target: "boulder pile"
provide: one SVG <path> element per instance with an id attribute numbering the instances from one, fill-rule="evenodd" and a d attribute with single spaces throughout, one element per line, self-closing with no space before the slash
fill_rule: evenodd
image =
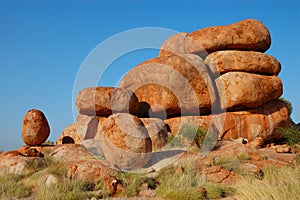
<path id="1" fill-rule="evenodd" d="M 233 140 L 241 137 L 249 141 L 259 138 L 262 143 L 280 138 L 283 136 L 275 129 L 288 126 L 290 122 L 288 106 L 278 98 L 284 93 L 282 83 L 278 75 L 281 69 L 281 64 L 276 58 L 264 53 L 271 45 L 270 32 L 259 20 L 248 19 L 230 25 L 205 28 L 191 33 L 180 33 L 167 39 L 162 46 L 158 57 L 146 61 L 136 66 L 123 77 L 118 88 L 98 87 L 86 88 L 79 92 L 76 102 L 79 113 L 77 121 L 66 128 L 57 142 L 58 144 L 69 143 L 81 143 L 85 140 L 92 139 L 98 142 L 107 161 L 119 168 L 128 169 L 145 166 L 149 160 L 151 151 L 163 148 L 167 143 L 168 134 L 177 135 L 185 125 L 195 126 L 199 129 L 207 130 L 213 127 L 220 140 Z"/>

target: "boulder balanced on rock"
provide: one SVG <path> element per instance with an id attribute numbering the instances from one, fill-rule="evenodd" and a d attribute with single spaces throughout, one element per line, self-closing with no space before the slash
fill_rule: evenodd
<path id="1" fill-rule="evenodd" d="M 25 144 L 30 145 L 28 146 L 40 145 L 47 140 L 48 137 L 50 133 L 50 128 L 47 120 L 45 116 L 41 111 L 34 109 L 27 112 L 24 117 L 22 128 L 22 138 Z"/>
<path id="2" fill-rule="evenodd" d="M 166 56 L 174 53 L 179 54 L 196 54 L 202 57 L 206 57 L 210 53 L 217 51 L 224 50 L 248 50 L 253 51 L 264 52 L 270 47 L 271 43 L 270 33 L 263 23 L 257 20 L 251 19 L 247 19 L 236 23 L 225 26 L 215 26 L 201 29 L 191 33 L 180 33 L 167 39 L 161 48 L 160 55 L 158 56 Z"/>

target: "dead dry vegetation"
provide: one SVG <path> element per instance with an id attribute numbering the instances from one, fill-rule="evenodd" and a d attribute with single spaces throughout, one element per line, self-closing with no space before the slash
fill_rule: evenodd
<path id="1" fill-rule="evenodd" d="M 141 191 L 145 189 L 145 184 L 147 190 L 152 191 L 155 196 L 164 199 L 170 199 L 174 200 L 185 199 L 219 199 L 232 196 L 237 199 L 288 199 L 295 200 L 300 198 L 300 169 L 299 164 L 289 166 L 281 168 L 277 168 L 270 166 L 265 167 L 261 176 L 256 176 L 250 173 L 246 173 L 238 168 L 237 161 L 230 158 L 217 159 L 215 164 L 223 167 L 234 166 L 235 173 L 238 173 L 241 177 L 237 184 L 231 185 L 210 183 L 206 181 L 199 167 L 191 160 L 187 159 L 181 162 L 162 169 L 154 176 L 148 176 L 147 174 L 121 173 L 115 174 L 116 178 L 121 181 L 124 189 L 119 196 L 124 197 L 138 197 Z M 104 181 L 94 182 L 90 182 L 78 179 L 69 179 L 65 168 L 61 167 L 59 162 L 50 157 L 42 159 L 28 162 L 28 169 L 25 175 L 19 175 L 7 174 L 0 177 L 0 199 L 19 199 L 31 197 L 31 199 L 43 200 L 86 199 L 103 199 L 111 197 L 111 192 L 104 188 Z M 247 161 L 248 157 L 242 153 L 238 156 L 239 160 Z M 55 177 L 58 181 L 52 182 L 46 181 L 50 175 Z M 298 155 L 297 162 L 300 160 Z"/>

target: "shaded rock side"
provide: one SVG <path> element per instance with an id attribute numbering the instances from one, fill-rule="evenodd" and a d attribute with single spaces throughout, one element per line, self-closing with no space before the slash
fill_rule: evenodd
<path id="1" fill-rule="evenodd" d="M 129 90 L 125 89 L 109 87 L 92 87 L 90 88 L 86 88 L 80 91 L 76 99 L 76 105 L 78 110 L 80 114 L 95 116 L 94 115 L 107 117 L 113 113 L 131 113 L 136 114 L 138 110 L 139 101 L 133 92 Z"/>
<path id="2" fill-rule="evenodd" d="M 235 110 L 243 110 L 247 109 L 256 108 L 272 100 L 279 98 L 283 92 L 282 83 L 279 77 L 275 76 L 267 76 L 254 74 L 243 72 L 229 72 L 222 75 L 216 79 L 217 90 L 220 97 L 220 103 L 222 109 Z"/>
<path id="3" fill-rule="evenodd" d="M 94 139 L 97 132 L 98 126 L 107 118 L 105 117 L 101 117 L 91 116 L 81 115 L 79 114 L 75 123 L 71 124 L 67 127 L 66 127 L 57 141 L 56 144 L 65 144 L 69 143 L 82 144 L 83 140 Z"/>
<path id="4" fill-rule="evenodd" d="M 167 143 L 168 132 L 166 127 L 164 123 L 165 122 L 160 119 L 156 118 L 140 118 L 141 122 L 142 121 L 146 128 L 151 139 L 152 145 L 152 151 L 159 150 Z"/>
<path id="5" fill-rule="evenodd" d="M 180 33 L 167 39 L 161 48 L 160 55 L 158 56 L 165 56 L 173 54 L 171 53 L 183 54 L 181 53 L 190 54 L 197 54 L 202 57 L 206 57 L 210 53 L 217 51 L 226 50 L 244 50 L 253 51 L 264 52 L 270 47 L 271 43 L 271 39 L 270 34 L 268 30 L 263 23 L 257 20 L 253 19 L 247 19 L 236 23 L 224 26 L 214 26 L 198 30 L 189 34 L 184 33 Z"/>
<path id="6" fill-rule="evenodd" d="M 208 113 L 216 103 L 215 93 L 210 75 L 204 63 L 200 57 L 191 54 L 189 55 L 174 55 L 166 57 L 153 58 L 140 64 L 127 73 L 120 83 L 120 87 L 132 90 L 136 95 L 141 103 L 140 104 L 139 112 L 141 117 L 146 116 L 150 113 L 165 113 L 169 116 L 176 115 L 198 115 L 201 113 Z"/>
<path id="7" fill-rule="evenodd" d="M 34 109 L 27 112 L 24 117 L 22 127 L 22 138 L 25 144 L 29 145 L 30 146 L 39 145 L 46 141 L 50 133 L 50 128 L 47 120 L 45 116 L 41 111 Z"/>
<path id="8" fill-rule="evenodd" d="M 259 74 L 264 75 L 278 75 L 281 69 L 281 66 L 277 59 L 269 55 L 260 52 L 248 51 L 241 51 L 229 50 L 227 51 L 218 51 L 208 55 L 205 60 L 206 65 L 207 64 L 214 75 L 223 74 L 229 72 L 235 71 L 239 71 Z"/>
<path id="9" fill-rule="evenodd" d="M 148 134 L 147 130 L 141 120 L 134 116 L 129 114 L 123 113 L 119 113 L 112 115 L 104 121 L 95 138 L 100 142 L 106 160 L 114 166 L 120 169 L 127 170 L 136 169 L 145 166 L 151 158 L 152 145 L 151 140 Z"/>

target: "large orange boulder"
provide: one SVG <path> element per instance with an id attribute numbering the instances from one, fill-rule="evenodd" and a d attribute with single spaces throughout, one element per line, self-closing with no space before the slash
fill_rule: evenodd
<path id="1" fill-rule="evenodd" d="M 50 128 L 47 120 L 45 116 L 41 111 L 34 109 L 27 112 L 24 117 L 22 127 L 22 138 L 25 144 L 29 145 L 30 146 L 39 145 L 46 141 L 50 133 Z"/>
<path id="2" fill-rule="evenodd" d="M 264 141 L 278 139 L 282 137 L 281 133 L 276 129 L 282 127 L 287 127 L 290 123 L 289 112 L 288 108 L 285 103 L 280 100 L 274 100 L 258 108 L 251 110 L 245 111 L 227 112 L 215 117 L 213 122 L 219 131 L 219 139 L 236 139 L 241 137 L 250 140 L 259 137 L 263 138 Z"/>
<path id="3" fill-rule="evenodd" d="M 272 100 L 279 98 L 283 92 L 282 83 L 279 77 L 275 76 L 267 76 L 254 74 L 243 72 L 229 72 L 222 75 L 216 79 L 216 83 L 220 99 L 221 108 L 231 110 L 243 110 L 247 109 L 256 108 Z"/>
<path id="4" fill-rule="evenodd" d="M 145 127 L 142 121 L 136 117 L 130 114 L 124 113 L 117 113 L 119 114 L 114 114 L 109 117 L 103 122 L 101 127 L 95 138 L 97 140 L 100 142 L 106 160 L 114 166 L 120 169 L 127 170 L 136 169 L 145 166 L 151 158 L 152 145 L 151 140 Z"/>
<path id="5" fill-rule="evenodd" d="M 197 54 L 203 57 L 207 56 L 207 54 L 217 51 L 224 50 L 246 50 L 264 52 L 270 47 L 271 43 L 270 33 L 263 23 L 257 20 L 251 19 L 247 19 L 236 23 L 224 26 L 215 26 L 201 29 L 196 31 L 189 34 L 183 33 L 179 33 L 178 35 L 170 37 L 161 47 L 160 56 L 166 56 L 175 53 Z"/>
<path id="6" fill-rule="evenodd" d="M 284 102 L 280 100 L 275 100 L 270 102 L 269 102 L 258 108 L 250 110 L 245 111 L 241 111 L 229 112 L 218 114 L 206 116 L 189 116 L 166 119 L 165 122 L 169 127 L 172 134 L 175 135 L 179 132 L 180 129 L 187 125 L 195 127 L 199 129 L 208 129 L 211 127 L 218 131 L 220 140 L 231 140 L 239 138 L 245 138 L 251 140 L 259 137 L 263 139 L 263 141 L 270 140 L 278 139 L 282 137 L 281 133 L 280 133 L 277 128 L 289 126 L 290 121 L 288 108 Z"/>
<path id="7" fill-rule="evenodd" d="M 137 98 L 133 92 L 129 90 L 125 89 L 110 87 L 92 87 L 90 88 L 86 88 L 80 91 L 77 97 L 76 101 L 76 105 L 80 114 L 95 116 L 95 115 L 99 116 L 103 116 L 107 117 L 113 113 L 120 113 L 118 112 L 127 113 L 133 113 L 133 114 L 137 113 L 139 102 Z"/>
<path id="8" fill-rule="evenodd" d="M 210 75 L 202 59 L 196 55 L 174 55 L 170 56 L 154 58 L 140 64 L 127 73 L 120 83 L 120 87 L 134 91 L 140 102 L 140 106 L 139 110 L 140 116 L 147 116 L 148 112 L 153 113 L 165 113 L 169 116 L 176 115 L 191 115 L 203 113 L 208 113 L 216 103 L 215 93 Z"/>
<path id="9" fill-rule="evenodd" d="M 248 51 L 242 51 L 229 50 L 225 51 L 218 51 L 208 55 L 205 60 L 205 62 L 211 69 L 212 73 L 216 75 L 234 71 L 240 71 L 259 74 L 266 75 L 278 75 L 281 69 L 281 66 L 277 59 L 269 55 L 260 52 Z"/>

